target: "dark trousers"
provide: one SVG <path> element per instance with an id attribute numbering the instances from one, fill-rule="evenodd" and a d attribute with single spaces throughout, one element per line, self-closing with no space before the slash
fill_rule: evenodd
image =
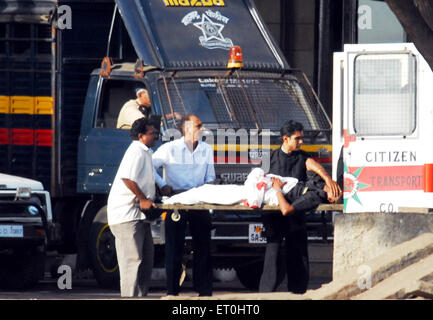
<path id="1" fill-rule="evenodd" d="M 284 238 L 284 249 L 285 263 L 287 278 L 287 291 L 294 293 L 303 293 L 307 290 L 309 279 L 309 265 L 307 232 L 305 227 L 301 227 L 294 230 L 290 230 L 290 222 L 287 217 L 281 216 L 274 216 L 266 215 L 263 219 L 267 240 L 265 256 L 264 268 L 259 287 L 259 292 L 272 292 L 276 290 L 277 282 L 277 275 L 283 271 L 278 269 L 280 265 L 277 260 L 283 245 L 282 241 Z"/>
<path id="2" fill-rule="evenodd" d="M 277 258 L 281 249 L 282 241 L 284 238 L 285 252 L 285 259 L 287 278 L 287 288 L 289 292 L 301 294 L 308 289 L 309 275 L 308 240 L 305 222 L 305 212 L 315 208 L 319 204 L 326 199 L 326 195 L 323 191 L 312 184 L 308 184 L 307 191 L 305 188 L 307 184 L 303 183 L 298 183 L 286 196 L 287 201 L 295 207 L 295 213 L 290 216 L 283 216 L 276 212 L 265 214 L 263 216 L 263 221 L 267 243 L 265 257 L 264 268 L 259 287 L 259 292 L 270 292 L 275 291 L 277 284 L 277 275 L 281 272 L 278 268 Z"/>
<path id="3" fill-rule="evenodd" d="M 178 295 L 180 291 L 179 281 L 182 270 L 182 258 L 184 253 L 185 235 L 187 223 L 188 222 L 192 238 L 193 258 L 193 281 L 194 289 L 198 292 L 200 296 L 212 296 L 212 281 L 213 279 L 210 249 L 211 237 L 211 218 L 209 212 L 205 211 L 192 211 L 188 212 L 180 212 L 181 218 L 176 222 L 172 220 L 171 213 L 167 214 L 165 221 L 165 257 L 167 284 L 167 295 Z"/>

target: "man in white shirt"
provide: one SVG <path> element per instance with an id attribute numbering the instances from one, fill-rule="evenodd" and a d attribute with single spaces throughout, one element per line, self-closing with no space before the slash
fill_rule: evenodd
<path id="1" fill-rule="evenodd" d="M 136 99 L 132 99 L 126 102 L 122 107 L 119 113 L 116 128 L 121 129 L 130 130 L 133 122 L 137 119 L 144 117 L 148 117 L 151 113 L 151 104 L 148 91 L 144 88 L 140 87 L 136 89 Z"/>
<path id="2" fill-rule="evenodd" d="M 147 295 L 149 287 L 153 265 L 154 246 L 149 222 L 146 218 L 146 211 L 156 207 L 153 201 L 155 196 L 155 184 L 154 171 L 152 163 L 152 150 L 149 148 L 154 146 L 159 136 L 159 122 L 148 118 L 140 118 L 133 123 L 130 133 L 133 141 L 127 149 L 121 162 L 108 197 L 107 208 L 108 223 L 115 238 L 116 251 L 119 266 L 121 297 L 138 297 Z"/>
<path id="3" fill-rule="evenodd" d="M 155 170 L 163 166 L 165 181 L 157 180 L 160 188 L 172 188 L 176 193 L 206 184 L 215 180 L 213 153 L 211 146 L 201 141 L 202 121 L 195 115 L 186 115 L 181 122 L 183 137 L 179 139 L 163 144 L 153 155 L 153 163 Z M 184 249 L 186 222 L 188 221 L 192 237 L 193 253 L 193 283 L 200 296 L 212 296 L 212 268 L 210 256 L 211 226 L 211 218 L 208 211 L 192 211 L 190 212 L 180 212 L 181 218 L 176 223 L 168 214 L 165 223 L 165 248 L 167 283 L 167 295 L 178 295 L 180 290 L 179 281 L 181 273 L 181 266 Z"/>

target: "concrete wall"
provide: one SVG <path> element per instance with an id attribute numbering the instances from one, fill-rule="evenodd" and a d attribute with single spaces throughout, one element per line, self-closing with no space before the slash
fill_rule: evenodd
<path id="1" fill-rule="evenodd" d="M 285 26 L 283 27 L 285 31 L 282 38 L 285 43 L 284 46 L 284 51 L 290 65 L 305 72 L 313 86 L 315 82 L 315 73 L 316 59 L 315 55 L 316 39 L 316 0 L 294 0 L 292 1 L 287 1 L 284 16 L 284 20 Z"/>
<path id="2" fill-rule="evenodd" d="M 283 51 L 288 62 L 293 68 L 301 69 L 307 76 L 312 84 L 315 85 L 315 80 L 316 58 L 315 54 L 316 42 L 316 4 L 317 0 L 255 0 L 255 3 L 267 26 Z"/>
<path id="3" fill-rule="evenodd" d="M 333 264 L 333 279 L 339 278 L 347 270 L 353 267 L 358 266 L 384 253 L 384 252 L 397 245 L 427 232 L 433 232 L 433 214 L 409 213 L 347 213 L 335 215 L 334 223 L 334 241 Z"/>
<path id="4" fill-rule="evenodd" d="M 281 11 L 280 0 L 256 0 L 254 1 L 259 12 L 266 24 L 272 35 L 280 46 L 281 48 Z"/>

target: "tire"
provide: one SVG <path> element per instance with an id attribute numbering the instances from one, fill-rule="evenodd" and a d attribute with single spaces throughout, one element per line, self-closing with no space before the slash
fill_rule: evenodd
<path id="1" fill-rule="evenodd" d="M 238 278 L 242 285 L 246 288 L 253 291 L 258 291 L 259 287 L 261 276 L 263 272 L 264 258 L 258 258 L 260 259 L 255 258 L 255 259 L 250 261 L 234 267 Z M 276 288 L 280 285 L 283 280 L 285 275 L 284 270 L 285 268 L 282 259 L 279 258 L 278 262 L 279 266 L 278 267 L 278 271 L 276 283 Z"/>
<path id="2" fill-rule="evenodd" d="M 254 291 L 258 290 L 261 276 L 263 271 L 263 259 L 257 260 L 256 258 L 255 260 L 235 266 L 236 275 L 243 286 L 248 289 Z"/>
<path id="3" fill-rule="evenodd" d="M 1 257 L 2 261 L 0 268 L 0 287 L 4 289 L 23 290 L 34 287 L 44 276 L 46 255 L 45 247 L 41 248 L 37 248 L 35 247 L 25 251 L 21 250 Z"/>
<path id="4" fill-rule="evenodd" d="M 107 207 L 105 206 L 99 210 L 94 219 L 90 229 L 89 241 L 90 261 L 91 267 L 95 278 L 100 286 L 104 288 L 119 288 L 120 282 L 119 270 L 117 260 L 114 235 L 111 232 L 107 220 Z"/>

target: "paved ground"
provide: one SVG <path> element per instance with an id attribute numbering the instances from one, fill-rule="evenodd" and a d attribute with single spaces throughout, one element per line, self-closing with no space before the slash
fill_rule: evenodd
<path id="1" fill-rule="evenodd" d="M 86 300 L 101 299 L 105 300 L 110 299 L 121 299 L 120 295 L 118 290 L 100 288 L 95 279 L 72 279 L 72 289 L 58 289 L 57 279 L 53 279 L 47 272 L 45 279 L 40 282 L 36 287 L 24 291 L 12 290 L 10 291 L 0 290 L 0 300 L 31 300 L 35 299 L 50 300 L 69 300 L 82 299 Z M 239 280 L 236 279 L 228 282 L 214 282 L 214 296 L 222 295 L 230 293 L 250 293 L 254 292 L 243 287 Z M 164 281 L 152 281 L 152 287 L 150 293 L 145 299 L 151 300 L 154 299 L 159 299 L 166 296 Z M 192 290 L 191 281 L 186 281 L 183 286 L 181 296 L 189 297 L 193 297 L 198 295 Z M 309 287 L 313 289 L 320 287 L 321 284 L 327 281 L 326 279 L 313 279 Z M 284 292 L 284 280 L 282 284 L 277 291 Z"/>
<path id="2" fill-rule="evenodd" d="M 57 280 L 51 278 L 47 273 L 46 279 L 42 281 L 34 288 L 24 291 L 0 291 L 0 300 L 3 299 L 83 299 L 87 300 L 92 299 L 120 299 L 120 295 L 118 290 L 100 288 L 94 279 L 72 279 L 72 289 L 58 289 Z M 244 293 L 252 292 L 242 287 L 239 280 L 222 283 L 214 282 L 215 295 L 235 292 Z M 149 295 L 146 299 L 159 299 L 165 296 L 165 283 L 162 281 L 153 281 L 151 291 Z M 190 281 L 184 283 L 182 295 L 187 296 L 196 296 L 197 294 L 192 289 Z"/>
<path id="3" fill-rule="evenodd" d="M 91 271 L 80 275 L 78 280 L 76 274 L 72 280 L 72 288 L 60 290 L 57 282 L 58 278 L 52 278 L 48 266 L 44 279 L 35 287 L 31 289 L 23 291 L 10 291 L 0 290 L 0 300 L 27 300 L 31 299 L 56 300 L 67 300 L 76 299 L 93 300 L 100 299 L 104 300 L 109 299 L 121 299 L 120 295 L 118 290 L 100 288 L 95 279 L 93 279 Z M 309 289 L 317 289 L 323 284 L 331 281 L 332 273 L 332 245 L 328 244 L 313 244 L 309 246 L 310 264 L 310 280 Z M 237 293 L 241 294 L 255 292 L 245 288 L 240 282 L 235 275 L 229 275 L 225 282 L 217 281 L 214 282 L 214 296 Z M 151 300 L 166 297 L 165 282 L 161 277 L 164 273 L 164 269 L 158 269 L 155 275 L 149 295 L 143 299 Z M 198 296 L 192 289 L 192 283 L 187 279 L 182 287 L 182 291 L 181 296 L 190 297 Z M 285 292 L 285 278 L 277 289 L 280 292 Z"/>

